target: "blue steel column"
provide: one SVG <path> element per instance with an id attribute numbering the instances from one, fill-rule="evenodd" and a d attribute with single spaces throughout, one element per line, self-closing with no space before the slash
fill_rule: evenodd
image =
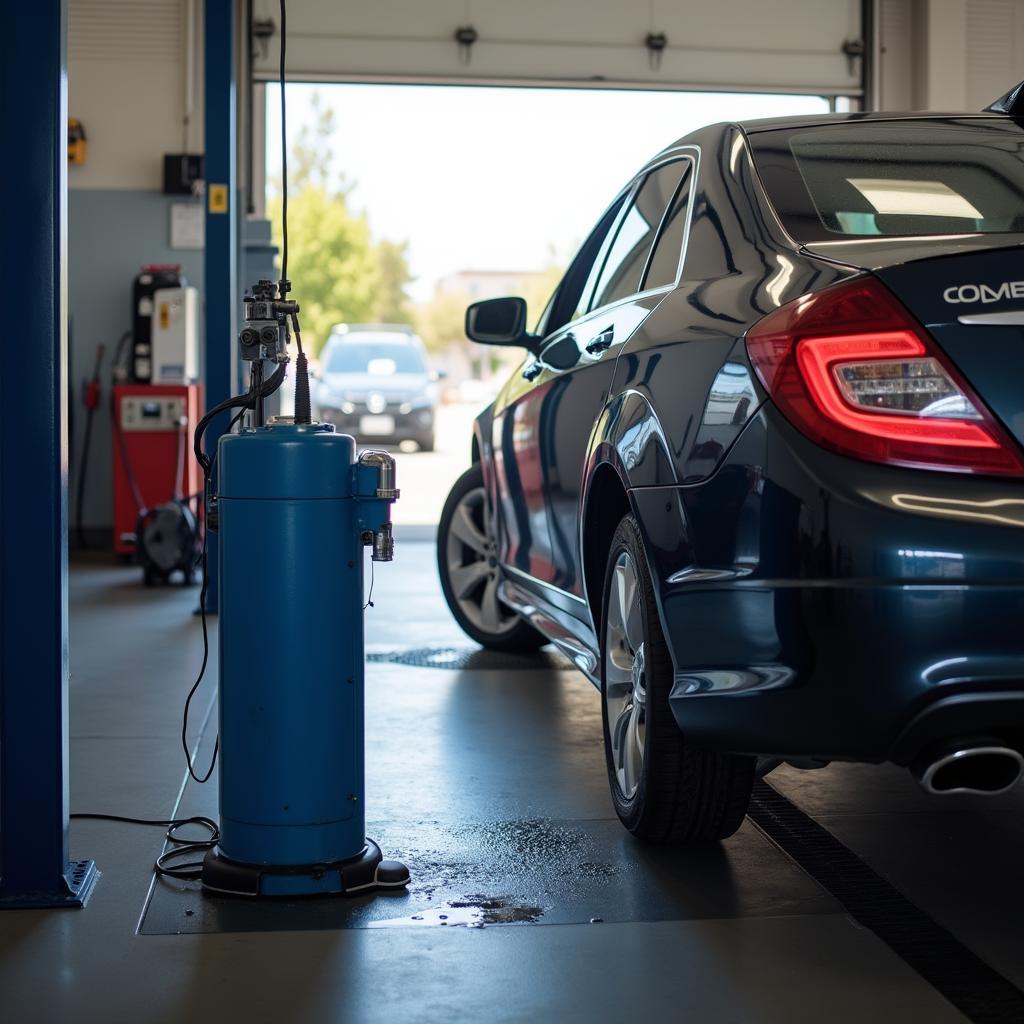
<path id="1" fill-rule="evenodd" d="M 238 289 L 237 276 L 238 222 L 237 217 L 235 35 L 236 4 L 231 0 L 206 0 L 204 17 L 205 45 L 205 174 L 207 193 L 205 249 L 205 397 L 207 409 L 231 396 L 234 377 L 232 355 L 237 326 Z M 208 535 L 208 611 L 219 610 L 219 567 L 217 534 L 212 532 Z M 212 425 L 206 436 L 207 452 L 216 452 L 217 439 L 228 418 L 226 414 Z"/>
<path id="2" fill-rule="evenodd" d="M 0 200 L 3 206 L 2 277 L 5 293 L 18 307 L 9 313 L 7 372 L 0 374 L 0 800 L 0 907 L 83 906 L 97 875 L 92 861 L 68 861 L 68 655 L 67 476 L 68 472 L 66 216 L 67 199 L 66 0 L 38 0 L 11 11 L 14 42 L 0 63 L 0 109 L 5 130 L 17 141 L 17 157 L 0 162 Z"/>

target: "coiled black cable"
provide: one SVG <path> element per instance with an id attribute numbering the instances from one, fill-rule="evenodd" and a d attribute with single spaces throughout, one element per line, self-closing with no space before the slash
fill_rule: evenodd
<path id="1" fill-rule="evenodd" d="M 154 869 L 158 875 L 185 880 L 201 879 L 202 859 L 178 863 L 178 858 L 204 853 L 215 846 L 221 836 L 218 824 L 207 816 L 196 816 L 174 819 L 149 819 L 102 813 L 82 813 L 71 813 L 70 819 L 100 820 L 148 826 L 167 826 L 165 841 L 173 846 L 162 852 L 154 861 Z M 178 830 L 191 825 L 206 829 L 210 833 L 207 839 L 184 838 L 178 835 Z"/>

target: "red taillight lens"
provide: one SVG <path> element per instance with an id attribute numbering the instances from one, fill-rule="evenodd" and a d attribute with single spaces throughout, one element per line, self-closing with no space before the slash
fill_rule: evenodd
<path id="1" fill-rule="evenodd" d="M 1024 475 L 1024 460 L 1016 446 L 919 325 L 879 281 L 865 277 L 838 284 L 780 307 L 750 328 L 746 338 L 748 357 L 766 388 L 787 419 L 813 441 L 843 454 L 882 463 L 983 474 Z"/>

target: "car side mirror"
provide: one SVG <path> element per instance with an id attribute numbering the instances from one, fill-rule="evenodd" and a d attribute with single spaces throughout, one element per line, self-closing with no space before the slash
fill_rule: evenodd
<path id="1" fill-rule="evenodd" d="M 525 300 L 519 297 L 509 297 L 479 301 L 467 307 L 465 322 L 465 333 L 472 341 L 490 345 L 531 347 L 534 338 L 526 331 L 527 315 L 527 305 Z"/>

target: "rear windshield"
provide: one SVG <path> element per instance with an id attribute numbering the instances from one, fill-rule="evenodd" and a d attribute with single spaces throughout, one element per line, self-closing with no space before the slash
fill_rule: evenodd
<path id="1" fill-rule="evenodd" d="M 770 199 L 790 234 L 801 243 L 855 237 L 1024 232 L 1024 129 L 1010 118 L 851 122 L 806 128 L 768 131 L 750 135 L 754 158 Z"/>

